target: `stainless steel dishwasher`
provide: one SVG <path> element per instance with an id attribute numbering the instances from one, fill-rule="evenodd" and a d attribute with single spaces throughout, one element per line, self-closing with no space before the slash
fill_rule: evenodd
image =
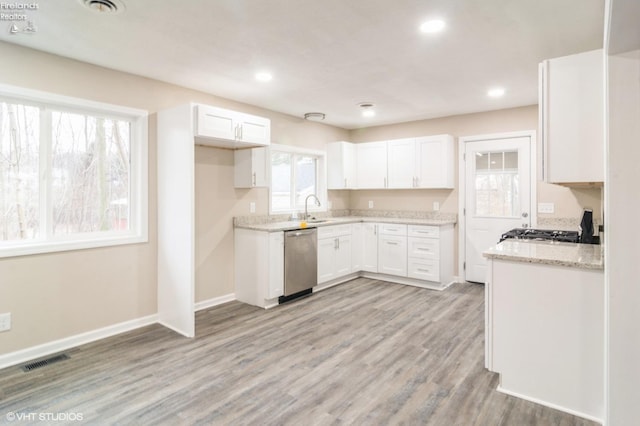
<path id="1" fill-rule="evenodd" d="M 284 295 L 279 298 L 279 303 L 283 303 L 311 293 L 313 288 L 317 283 L 317 228 L 304 229 L 285 231 L 284 258 Z"/>

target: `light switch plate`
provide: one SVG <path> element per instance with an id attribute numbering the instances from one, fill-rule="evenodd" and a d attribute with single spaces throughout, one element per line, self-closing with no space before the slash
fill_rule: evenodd
<path id="1" fill-rule="evenodd" d="M 256 211 L 256 203 L 254 202 L 250 202 L 250 213 L 255 213 Z"/>
<path id="2" fill-rule="evenodd" d="M 327 201 L 327 209 L 330 210 L 332 209 L 332 201 Z"/>
<path id="3" fill-rule="evenodd" d="M 434 201 L 433 204 L 433 210 L 435 211 L 439 211 L 440 209 L 440 203 L 436 201 Z"/>
<path id="4" fill-rule="evenodd" d="M 372 200 L 369 200 L 368 203 L 368 208 L 371 208 L 369 209 L 373 208 L 374 204 Z"/>
<path id="5" fill-rule="evenodd" d="M 554 213 L 555 207 L 554 203 L 538 203 L 538 207 L 537 209 L 538 213 L 541 213 L 550 214 Z"/>
<path id="6" fill-rule="evenodd" d="M 5 331 L 7 331 L 11 329 L 11 313 L 2 313 L 4 314 L 0 314 L 0 332 Z"/>

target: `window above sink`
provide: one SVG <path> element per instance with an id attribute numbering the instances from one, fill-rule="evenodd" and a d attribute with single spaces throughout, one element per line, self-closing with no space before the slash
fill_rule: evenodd
<path id="1" fill-rule="evenodd" d="M 308 209 L 310 213 L 327 211 L 326 166 L 326 154 L 322 151 L 311 150 L 290 146 L 272 144 L 270 150 L 270 170 L 269 205 L 271 214 L 278 214 L 300 212 L 305 212 L 305 198 L 314 193 L 320 201 L 320 207 L 314 202 L 309 202 Z"/>

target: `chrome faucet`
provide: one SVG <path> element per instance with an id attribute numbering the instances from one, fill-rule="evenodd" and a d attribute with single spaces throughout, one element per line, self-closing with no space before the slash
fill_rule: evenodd
<path id="1" fill-rule="evenodd" d="M 309 198 L 313 197 L 316 201 L 316 205 L 319 206 L 321 205 L 320 201 L 316 195 L 314 194 L 309 194 L 305 199 L 305 207 L 304 220 L 306 220 L 309 218 L 308 209 L 308 202 Z"/>

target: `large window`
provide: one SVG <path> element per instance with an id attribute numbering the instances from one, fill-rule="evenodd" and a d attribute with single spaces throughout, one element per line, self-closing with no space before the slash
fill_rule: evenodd
<path id="1" fill-rule="evenodd" d="M 324 153 L 300 149 L 292 147 L 274 145 L 271 149 L 271 178 L 270 209 L 272 213 L 291 213 L 297 211 L 304 211 L 306 198 L 310 195 L 316 195 L 320 200 L 321 205 L 317 206 L 314 200 L 309 200 L 308 206 L 310 211 L 323 211 L 327 210 L 326 201 L 326 194 Z"/>
<path id="2" fill-rule="evenodd" d="M 147 237 L 146 220 L 146 117 L 144 112 L 0 86 L 0 257 L 146 241 Z"/>

